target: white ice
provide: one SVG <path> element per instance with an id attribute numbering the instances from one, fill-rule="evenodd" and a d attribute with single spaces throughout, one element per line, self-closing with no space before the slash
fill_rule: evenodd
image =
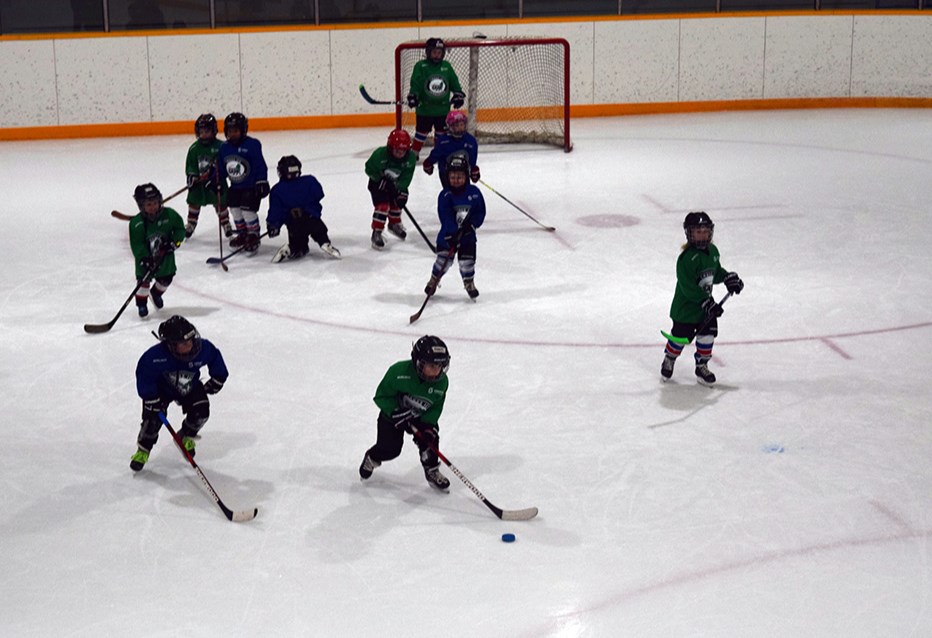
<path id="1" fill-rule="evenodd" d="M 549 234 L 492 191 L 482 188 L 490 213 L 479 233 L 476 304 L 468 300 L 454 268 L 416 325 L 407 322 L 423 299 L 433 257 L 415 230 L 380 253 L 369 248 L 370 204 L 361 165 L 389 131 L 378 129 L 256 133 L 272 166 L 284 154 L 296 154 L 326 188 L 324 219 L 345 258 L 336 262 L 314 248 L 310 259 L 275 265 L 269 259 L 285 239 L 265 240 L 256 258 L 233 257 L 226 273 L 204 261 L 219 253 L 216 217 L 207 209 L 193 238 L 178 252 L 178 274 L 162 310 L 142 321 L 131 306 L 109 334 L 86 335 L 82 325 L 109 321 L 134 286 L 126 223 L 110 218 L 111 209 L 134 212 L 133 187 L 151 180 L 167 195 L 182 185 L 187 136 L 6 143 L 0 146 L 2 429 L 0 444 L 0 636 L 138 636 L 853 637 L 932 636 L 932 438 L 930 434 L 932 306 L 932 112 L 918 109 L 733 113 L 575 120 L 573 153 L 533 148 L 482 148 L 479 159 L 484 181 L 557 232 Z M 142 473 L 129 471 L 140 414 L 133 369 L 161 320 L 176 312 L 187 317 L 222 350 L 231 373 L 198 443 L 197 461 L 228 507 L 260 509 L 252 523 L 228 523 L 165 432 Z M 415 337 L 439 334 L 451 348 L 450 393 L 441 423 L 443 453 L 493 504 L 507 509 L 539 506 L 539 518 L 518 524 L 499 521 L 454 474 L 447 495 L 426 485 L 412 444 L 363 484 L 356 469 L 375 436 L 374 390 L 389 364 L 407 357 Z M 696 208 L 710 213 L 725 267 L 739 272 L 747 287 L 726 304 L 712 366 L 720 381 L 712 390 L 695 383 L 689 346 L 667 385 L 658 377 L 684 214 Z M 437 179 L 417 171 L 408 208 L 434 240 Z M 179 427 L 181 410 L 173 405 L 168 418 Z M 167 204 L 185 214 L 182 196 Z"/>

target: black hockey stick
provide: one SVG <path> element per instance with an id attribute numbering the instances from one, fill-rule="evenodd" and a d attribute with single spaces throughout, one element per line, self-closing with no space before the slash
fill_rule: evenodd
<path id="1" fill-rule="evenodd" d="M 246 244 L 231 253 L 225 257 L 211 257 L 206 260 L 206 263 L 213 265 L 219 264 L 224 266 L 224 270 L 228 270 L 225 266 L 225 261 L 238 254 L 246 249 Z M 258 238 L 260 240 L 268 235 L 267 230 L 265 233 L 261 234 Z"/>
<path id="2" fill-rule="evenodd" d="M 538 512 L 538 508 L 534 507 L 518 510 L 504 510 L 491 503 L 471 482 L 465 475 L 448 460 L 432 442 L 428 441 L 424 441 L 426 444 L 451 471 L 501 520 L 512 521 L 524 521 L 529 520 L 537 516 Z M 415 430 L 415 439 L 419 434 L 419 430 Z"/>
<path id="3" fill-rule="evenodd" d="M 189 452 L 185 449 L 182 441 L 179 435 L 171 426 L 164 413 L 159 412 L 159 417 L 163 424 L 168 430 L 179 449 L 185 458 L 195 470 L 216 503 L 223 512 L 227 519 L 234 522 L 243 522 L 252 520 L 257 516 L 258 508 L 253 508 L 252 510 L 232 511 L 224 504 L 214 489 Z"/>
<path id="4" fill-rule="evenodd" d="M 369 103 L 375 105 L 393 105 L 397 106 L 399 105 L 403 106 L 406 105 L 406 102 L 398 101 L 392 101 L 376 100 L 369 95 L 363 84 L 359 84 L 359 90 L 363 98 Z"/>
<path id="5" fill-rule="evenodd" d="M 425 234 L 416 220 L 408 209 L 406 205 L 402 207 L 405 212 L 419 233 L 430 248 L 432 252 L 436 253 L 436 247 Z"/>
<path id="6" fill-rule="evenodd" d="M 673 342 L 682 345 L 690 344 L 691 339 L 683 337 L 676 337 L 662 330 L 661 329 L 661 334 L 667 339 Z M 699 326 L 696 330 L 696 334 L 699 334 L 713 321 L 714 317 L 708 315 L 699 325 Z M 728 292 L 717 304 L 721 307 L 733 294 L 732 292 Z"/>
<path id="7" fill-rule="evenodd" d="M 223 224 L 219 212 L 217 216 L 218 220 L 218 234 L 220 257 L 220 264 L 224 272 L 228 272 L 228 266 L 223 261 Z M 215 166 L 214 170 L 216 171 L 217 180 L 216 187 L 217 206 L 218 208 L 222 206 L 222 187 L 219 178 L 219 168 Z"/>
<path id="8" fill-rule="evenodd" d="M 479 182 L 523 214 L 547 231 L 552 232 L 556 231 L 555 227 L 545 225 L 524 210 L 516 204 L 492 187 L 482 180 L 480 178 Z"/>
<path id="9" fill-rule="evenodd" d="M 456 253 L 459 243 L 462 238 L 462 232 L 457 230 L 457 233 L 450 242 L 451 246 L 447 253 L 445 254 L 441 269 L 441 273 L 438 279 L 438 287 L 439 285 L 439 280 L 443 275 L 449 261 Z M 409 318 L 409 325 L 418 320 L 426 307 L 429 300 L 433 295 L 431 294 L 426 294 L 425 299 L 417 312 Z M 468 213 L 462 222 L 461 229 L 468 227 L 470 219 Z"/>
<path id="10" fill-rule="evenodd" d="M 160 263 L 153 265 L 143 278 L 139 280 L 136 286 L 111 321 L 104 324 L 84 324 L 84 331 L 91 334 L 97 334 L 109 331 L 117 321 L 135 296 L 137 291 L 142 287 L 144 281 L 149 281 L 160 265 Z"/>
<path id="11" fill-rule="evenodd" d="M 115 218 L 123 221 L 127 221 L 131 220 L 135 216 L 126 214 L 116 210 L 111 210 L 111 216 Z M 171 194 L 167 197 L 163 199 L 163 204 L 177 196 L 182 193 L 190 189 L 192 186 L 186 186 Z"/>

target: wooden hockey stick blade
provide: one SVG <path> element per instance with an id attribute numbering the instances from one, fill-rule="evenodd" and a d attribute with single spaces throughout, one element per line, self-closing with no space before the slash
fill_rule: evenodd
<path id="1" fill-rule="evenodd" d="M 120 220 L 127 221 L 132 220 L 133 216 L 128 215 L 116 210 L 111 211 L 111 216 L 115 218 Z"/>

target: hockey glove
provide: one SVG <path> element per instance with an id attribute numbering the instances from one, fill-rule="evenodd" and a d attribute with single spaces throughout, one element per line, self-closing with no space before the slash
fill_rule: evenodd
<path id="1" fill-rule="evenodd" d="M 408 199 L 408 193 L 404 191 L 401 191 L 396 194 L 395 199 L 398 207 L 400 208 L 405 206 Z"/>
<path id="2" fill-rule="evenodd" d="M 424 160 L 422 167 L 424 172 L 429 175 L 432 175 L 434 170 L 434 163 L 428 160 Z"/>
<path id="3" fill-rule="evenodd" d="M 413 93 L 409 93 L 406 98 L 407 103 L 408 107 L 412 109 L 416 109 L 419 104 L 419 100 L 417 96 Z"/>
<path id="4" fill-rule="evenodd" d="M 156 262 L 154 258 L 150 256 L 144 256 L 139 259 L 139 266 L 147 272 L 153 270 Z"/>
<path id="5" fill-rule="evenodd" d="M 429 448 L 436 448 L 439 440 L 439 433 L 437 425 L 427 424 L 419 420 L 416 424 L 415 440 L 420 447 Z"/>
<path id="6" fill-rule="evenodd" d="M 382 178 L 378 184 L 378 190 L 383 193 L 390 195 L 395 192 L 395 188 L 394 181 L 388 178 Z"/>
<path id="7" fill-rule="evenodd" d="M 279 236 L 281 231 L 280 227 L 269 224 L 267 224 L 267 233 L 269 238 L 273 238 Z"/>
<path id="8" fill-rule="evenodd" d="M 717 318 L 723 315 L 723 308 L 710 297 L 702 302 L 701 306 L 707 317 L 713 319 Z"/>
<path id="9" fill-rule="evenodd" d="M 476 165 L 471 168 L 470 178 L 473 183 L 477 183 L 481 178 L 480 171 L 479 167 Z"/>
<path id="10" fill-rule="evenodd" d="M 743 282 L 735 272 L 729 272 L 724 279 L 723 283 L 724 283 L 729 293 L 740 294 L 744 286 Z"/>
<path id="11" fill-rule="evenodd" d="M 200 175 L 188 174 L 187 177 L 187 187 L 190 189 L 197 185 L 200 181 Z"/>
<path id="12" fill-rule="evenodd" d="M 412 422 L 414 418 L 414 412 L 410 409 L 397 409 L 388 417 L 394 427 L 399 430 L 403 430 L 412 433 L 414 430 Z"/>
<path id="13" fill-rule="evenodd" d="M 260 200 L 268 196 L 270 192 L 270 187 L 268 181 L 258 181 L 255 185 L 255 191 L 256 195 Z"/>
<path id="14" fill-rule="evenodd" d="M 211 377 L 204 385 L 205 392 L 209 395 L 213 395 L 218 393 L 222 388 L 226 380 L 221 380 Z"/>
<path id="15" fill-rule="evenodd" d="M 463 106 L 465 98 L 465 94 L 460 91 L 453 91 L 451 99 L 451 105 L 453 109 L 459 109 Z"/>

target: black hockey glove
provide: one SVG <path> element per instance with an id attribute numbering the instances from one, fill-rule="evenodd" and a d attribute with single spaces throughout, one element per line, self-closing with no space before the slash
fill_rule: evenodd
<path id="1" fill-rule="evenodd" d="M 729 272 L 726 276 L 723 281 L 728 291 L 735 294 L 740 294 L 744 286 L 743 282 L 735 272 Z"/>
<path id="2" fill-rule="evenodd" d="M 378 190 L 386 194 L 390 195 L 394 194 L 395 190 L 395 186 L 394 181 L 388 178 L 383 177 L 378 184 Z"/>
<path id="3" fill-rule="evenodd" d="M 409 93 L 406 98 L 407 103 L 408 107 L 412 109 L 416 109 L 419 104 L 419 100 L 417 96 L 413 93 Z"/>
<path id="4" fill-rule="evenodd" d="M 701 306 L 707 317 L 714 319 L 723 315 L 724 309 L 710 297 L 702 302 Z"/>
<path id="5" fill-rule="evenodd" d="M 399 430 L 403 430 L 413 434 L 414 427 L 412 422 L 414 418 L 414 412 L 410 409 L 397 409 L 388 417 L 394 427 Z"/>
<path id="6" fill-rule="evenodd" d="M 268 196 L 270 192 L 270 187 L 268 181 L 258 181 L 255 185 L 255 191 L 256 195 L 260 200 Z"/>
<path id="7" fill-rule="evenodd" d="M 143 400 L 142 409 L 142 420 L 145 422 L 150 422 L 161 423 L 158 415 L 163 409 L 162 401 L 158 398 L 153 399 L 147 399 Z"/>
<path id="8" fill-rule="evenodd" d="M 404 191 L 401 191 L 396 194 L 395 198 L 396 204 L 397 202 L 398 207 L 404 207 L 408 199 L 408 193 Z"/>
<path id="9" fill-rule="evenodd" d="M 453 91 L 451 98 L 451 105 L 453 109 L 459 109 L 463 106 L 465 98 L 465 94 L 460 91 Z"/>
<path id="10" fill-rule="evenodd" d="M 269 224 L 267 224 L 267 233 L 269 238 L 273 238 L 279 236 L 281 231 L 280 227 Z"/>
<path id="11" fill-rule="evenodd" d="M 221 380 L 211 377 L 204 385 L 205 392 L 209 395 L 213 395 L 218 393 L 222 388 L 226 380 Z"/>
<path id="12" fill-rule="evenodd" d="M 434 170 L 434 163 L 429 160 L 425 160 L 422 165 L 423 170 L 427 175 L 432 175 Z"/>
<path id="13" fill-rule="evenodd" d="M 471 168 L 470 178 L 473 183 L 477 183 L 480 180 L 481 176 L 479 167 L 476 165 Z"/>
<path id="14" fill-rule="evenodd" d="M 431 447 L 436 448 L 439 440 L 439 435 L 438 426 L 418 421 L 416 425 L 415 440 L 421 446 L 427 448 Z"/>
<path id="15" fill-rule="evenodd" d="M 139 259 L 139 264 L 141 268 L 147 271 L 153 270 L 156 263 L 155 259 L 150 256 L 144 256 Z"/>
<path id="16" fill-rule="evenodd" d="M 199 175 L 189 174 L 187 176 L 187 186 L 189 189 L 194 187 L 201 181 Z"/>

